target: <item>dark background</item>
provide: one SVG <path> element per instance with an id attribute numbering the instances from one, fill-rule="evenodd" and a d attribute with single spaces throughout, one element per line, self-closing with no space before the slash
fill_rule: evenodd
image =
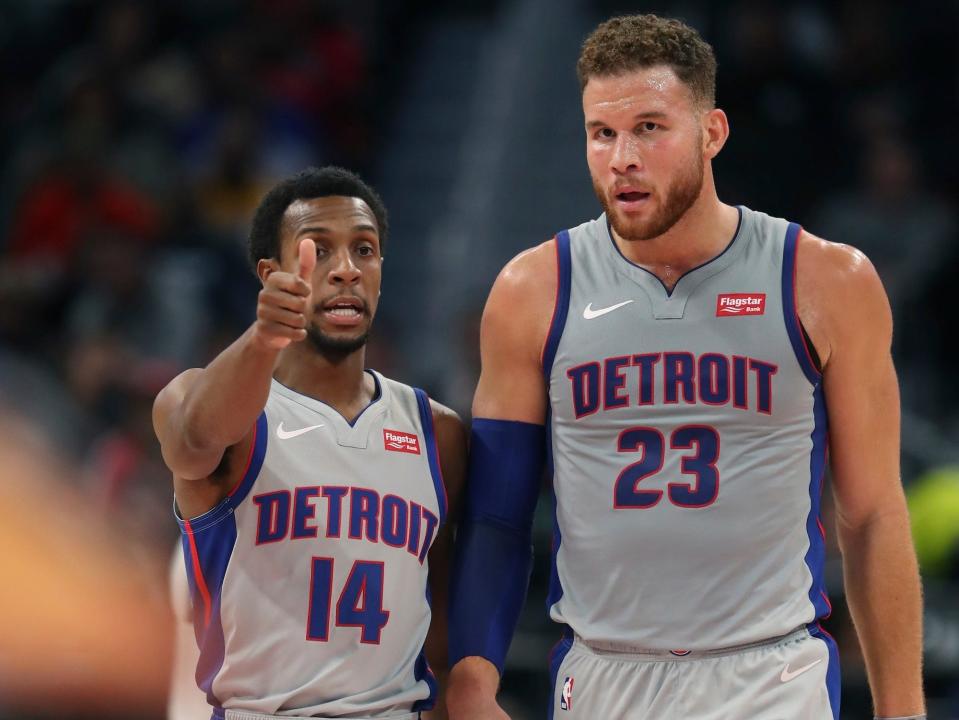
<path id="1" fill-rule="evenodd" d="M 959 5 L 955 2 L 591 2 L 567 0 L 428 2 L 265 0 L 190 2 L 4 1 L 0 13 L 0 411 L 41 436 L 92 510 L 155 575 L 159 593 L 177 530 L 171 515 L 171 486 L 150 427 L 154 394 L 182 368 L 204 365 L 251 322 L 257 284 L 245 261 L 245 237 L 254 206 L 273 182 L 310 164 L 338 163 L 359 171 L 382 192 L 392 220 L 381 306 L 368 364 L 427 391 L 466 417 L 478 370 L 478 315 L 496 272 L 514 253 L 598 214 L 585 166 L 580 99 L 574 68 L 581 40 L 598 22 L 617 12 L 660 11 L 687 19 L 714 45 L 719 61 L 717 101 L 729 116 L 733 134 L 714 164 L 721 199 L 796 220 L 813 233 L 861 248 L 875 263 L 887 287 L 896 320 L 894 350 L 903 391 L 903 470 L 927 592 L 926 672 L 931 718 L 959 718 L 959 425 L 954 292 L 957 267 Z M 537 562 L 530 597 L 503 682 L 503 697 L 516 719 L 543 716 L 548 688 L 545 655 L 557 636 L 544 610 L 550 518 L 543 507 L 537 518 Z M 869 716 L 863 664 L 843 603 L 840 560 L 832 546 L 828 578 L 835 611 L 827 625 L 841 642 L 845 718 Z M 46 717 L 39 695 L 30 713 L 13 710 L 16 681 L 0 684 L 0 719 Z"/>

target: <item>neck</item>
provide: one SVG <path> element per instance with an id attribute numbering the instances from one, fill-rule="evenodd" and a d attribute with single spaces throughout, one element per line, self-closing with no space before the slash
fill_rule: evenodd
<path id="1" fill-rule="evenodd" d="M 672 288 L 682 274 L 710 260 L 723 252 L 732 239 L 739 222 L 738 209 L 721 202 L 716 193 L 711 173 L 707 171 L 701 192 L 694 203 L 680 219 L 666 232 L 651 239 L 630 241 L 622 239 L 613 229 L 613 238 L 620 250 L 627 259 L 657 275 L 666 286 Z"/>
<path id="2" fill-rule="evenodd" d="M 325 356 L 310 345 L 309 340 L 291 344 L 280 353 L 273 375 L 277 381 L 299 393 L 319 400 L 333 407 L 348 420 L 352 421 L 371 401 L 375 390 L 375 384 L 372 377 L 364 372 L 365 362 L 365 347 L 340 358 L 333 358 Z"/>

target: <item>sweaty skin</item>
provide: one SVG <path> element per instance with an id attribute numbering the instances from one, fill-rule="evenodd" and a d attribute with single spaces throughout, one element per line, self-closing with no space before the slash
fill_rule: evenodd
<path id="1" fill-rule="evenodd" d="M 798 314 L 822 362 L 824 390 L 829 417 L 829 448 L 847 597 L 866 660 L 877 715 L 895 717 L 922 713 L 920 584 L 899 471 L 899 394 L 890 351 L 892 324 L 888 300 L 874 267 L 860 251 L 804 233 L 799 236 L 796 289 Z M 591 77 L 583 92 L 588 161 L 595 188 L 610 218 L 616 243 L 627 258 L 657 275 L 668 288 L 686 271 L 718 255 L 735 232 L 737 209 L 719 202 L 710 164 L 729 135 L 723 111 L 697 109 L 690 93 L 669 68 L 653 67 L 610 77 Z M 544 423 L 547 403 L 541 361 L 557 293 L 557 263 L 554 239 L 517 255 L 500 273 L 489 296 L 481 326 L 482 370 L 473 405 L 473 417 Z M 506 719 L 495 700 L 499 677 L 495 667 L 482 657 L 468 657 L 453 667 L 448 702 L 453 720 Z M 703 161 L 702 186 L 684 215 L 664 232 L 647 239 L 624 240 L 624 236 L 641 237 L 668 213 L 669 190 L 698 162 Z M 617 201 L 615 190 L 625 184 L 649 194 L 639 203 Z"/>

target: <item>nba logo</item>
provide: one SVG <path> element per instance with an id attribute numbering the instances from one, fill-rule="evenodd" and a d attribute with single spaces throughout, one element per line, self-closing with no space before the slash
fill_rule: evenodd
<path id="1" fill-rule="evenodd" d="M 572 694 L 574 681 L 572 677 L 566 677 L 563 685 L 560 703 L 561 709 L 567 711 L 572 709 Z"/>

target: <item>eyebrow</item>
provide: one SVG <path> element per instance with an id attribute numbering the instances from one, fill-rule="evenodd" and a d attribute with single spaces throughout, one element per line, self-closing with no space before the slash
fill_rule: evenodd
<path id="1" fill-rule="evenodd" d="M 333 231 L 330 228 L 322 226 L 311 226 L 303 228 L 296 232 L 295 237 L 296 237 L 306 234 L 329 234 Z M 376 227 L 368 223 L 361 223 L 363 224 L 354 225 L 351 229 L 352 232 L 367 231 L 377 233 Z"/>
<path id="2" fill-rule="evenodd" d="M 651 111 L 642 113 L 635 115 L 633 121 L 638 122 L 651 119 L 664 119 L 667 117 L 666 113 L 659 111 Z M 591 128 L 608 125 L 605 122 L 598 120 L 593 120 L 586 123 L 586 128 Z"/>

